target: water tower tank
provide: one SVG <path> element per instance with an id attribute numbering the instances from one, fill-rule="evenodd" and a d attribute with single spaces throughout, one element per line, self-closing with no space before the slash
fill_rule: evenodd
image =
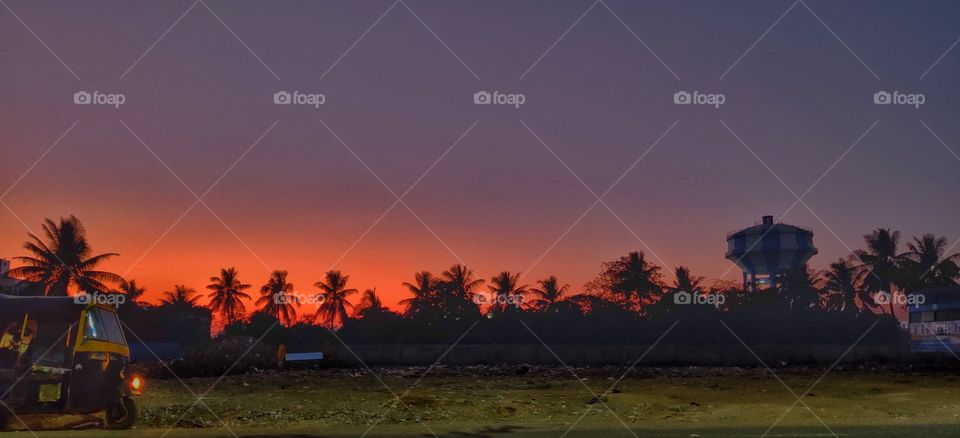
<path id="1" fill-rule="evenodd" d="M 728 250 L 724 256 L 739 266 L 743 272 L 744 288 L 754 288 L 758 285 L 768 284 L 775 287 L 778 278 L 784 273 L 800 267 L 818 252 L 813 243 L 813 233 L 809 229 L 781 223 L 774 223 L 773 216 L 763 216 L 762 223 L 727 234 Z"/>

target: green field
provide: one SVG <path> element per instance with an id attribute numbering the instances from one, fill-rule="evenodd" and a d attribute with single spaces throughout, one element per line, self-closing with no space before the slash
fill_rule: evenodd
<path id="1" fill-rule="evenodd" d="M 423 378 L 409 393 L 424 369 L 377 370 L 383 382 L 406 403 L 402 404 L 375 378 L 364 370 L 305 371 L 224 377 L 203 399 L 204 403 L 190 410 L 196 399 L 177 379 L 149 380 L 145 396 L 139 398 L 141 418 L 135 431 L 109 432 L 97 429 L 50 431 L 90 421 L 86 417 L 27 417 L 24 421 L 44 436 L 161 436 L 174 425 L 167 437 L 287 436 L 359 436 L 375 425 L 368 436 L 424 436 L 559 437 L 572 428 L 568 437 L 606 436 L 711 437 L 761 436 L 782 416 L 782 421 L 766 436 L 953 437 L 960 435 L 960 378 L 952 373 L 922 373 L 833 370 L 803 400 L 787 413 L 797 400 L 773 375 L 764 370 L 645 369 L 620 381 L 601 403 L 589 391 L 601 394 L 613 386 L 623 370 L 578 370 L 579 381 L 562 368 L 503 373 L 486 370 L 453 370 L 441 368 Z M 784 383 L 800 396 L 820 377 L 823 370 L 777 371 Z M 205 393 L 216 379 L 188 379 L 184 382 L 197 394 Z M 24 429 L 13 419 L 11 428 Z"/>

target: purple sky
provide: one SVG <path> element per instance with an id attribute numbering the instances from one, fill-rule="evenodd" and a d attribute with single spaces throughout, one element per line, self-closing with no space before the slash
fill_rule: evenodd
<path id="1" fill-rule="evenodd" d="M 904 2 L 771 1 L 761 2 L 488 1 L 238 2 L 209 1 L 58 3 L 7 0 L 0 12 L 0 188 L 6 208 L 0 209 L 0 256 L 18 256 L 28 227 L 37 230 L 43 218 L 75 214 L 86 224 L 96 250 L 120 252 L 109 269 L 143 280 L 153 295 L 179 282 L 200 289 L 221 266 L 237 265 L 247 281 L 260 286 L 271 268 L 288 269 L 298 289 L 306 291 L 331 266 L 347 271 L 355 287 L 377 287 L 392 303 L 401 296 L 399 284 L 423 268 L 437 272 L 460 260 L 487 278 L 502 270 L 524 271 L 526 283 L 554 273 L 577 289 L 598 271 L 600 263 L 639 249 L 668 268 L 685 263 L 701 276 L 739 278 L 724 258 L 724 233 L 766 214 L 813 228 L 820 253 L 811 262 L 816 269 L 862 245 L 862 235 L 877 227 L 896 227 L 906 236 L 929 232 L 960 239 L 960 123 L 960 28 L 960 3 L 952 1 Z M 273 105 L 273 94 L 280 90 L 325 94 L 323 106 Z M 74 105 L 73 94 L 81 90 L 125 94 L 123 106 Z M 727 101 L 720 107 L 672 104 L 674 92 L 722 93 Z M 522 107 L 472 104 L 477 90 L 524 94 Z M 872 104 L 874 92 L 923 93 L 922 106 Z M 396 201 L 380 180 L 399 196 L 430 169 L 399 205 L 382 215 Z M 185 213 L 197 199 L 176 178 L 199 196 L 219 180 L 200 205 Z M 584 212 L 617 181 L 601 203 Z"/>

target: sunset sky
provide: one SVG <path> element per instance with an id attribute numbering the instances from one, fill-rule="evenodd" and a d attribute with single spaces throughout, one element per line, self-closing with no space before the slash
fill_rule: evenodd
<path id="1" fill-rule="evenodd" d="M 59 3 L 8 0 L 0 15 L 0 201 L 0 258 L 19 256 L 28 230 L 38 231 L 43 218 L 75 215 L 85 224 L 95 251 L 122 254 L 104 267 L 146 285 L 150 300 L 179 282 L 201 291 L 221 267 L 237 266 L 243 280 L 260 288 L 272 269 L 287 269 L 298 291 L 309 292 L 326 269 L 341 269 L 357 289 L 376 287 L 390 306 L 406 296 L 399 285 L 423 269 L 437 273 L 460 261 L 486 279 L 502 270 L 523 271 L 525 284 L 554 273 L 577 291 L 600 270 L 600 263 L 639 249 L 668 271 L 682 264 L 709 278 L 740 279 L 724 256 L 725 232 L 752 224 L 764 214 L 813 229 L 819 253 L 810 263 L 817 269 L 861 246 L 862 236 L 877 227 L 893 227 L 907 237 L 926 232 L 960 239 L 960 26 L 960 2 L 757 1 L 736 8 L 710 1 L 446 1 L 292 2 L 288 5 L 253 1 Z M 324 93 L 321 106 L 274 105 L 274 92 Z M 674 105 L 674 92 L 723 93 L 722 106 Z M 474 92 L 523 93 L 524 105 L 474 105 Z M 73 104 L 77 91 L 124 94 L 121 106 Z M 877 91 L 925 95 L 922 106 L 873 104 Z"/>

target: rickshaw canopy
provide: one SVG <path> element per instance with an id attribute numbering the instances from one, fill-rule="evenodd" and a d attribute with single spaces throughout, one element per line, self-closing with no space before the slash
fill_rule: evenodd
<path id="1" fill-rule="evenodd" d="M 75 302 L 74 297 L 65 296 L 16 296 L 0 294 L 0 319 L 21 316 L 26 313 L 48 321 L 52 320 L 75 321 L 79 319 L 81 311 L 88 305 Z"/>

